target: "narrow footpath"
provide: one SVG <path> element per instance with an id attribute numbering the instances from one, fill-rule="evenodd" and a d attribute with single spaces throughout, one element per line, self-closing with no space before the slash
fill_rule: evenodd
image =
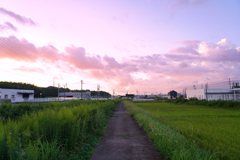
<path id="1" fill-rule="evenodd" d="M 153 145 L 147 137 L 147 135 L 144 130 L 140 128 L 135 120 L 130 116 L 128 112 L 124 106 L 123 102 L 120 102 L 118 109 L 114 112 L 113 117 L 110 118 L 110 121 L 104 134 L 99 144 L 95 149 L 93 154 L 90 160 L 163 160 L 156 150 L 154 149 Z"/>

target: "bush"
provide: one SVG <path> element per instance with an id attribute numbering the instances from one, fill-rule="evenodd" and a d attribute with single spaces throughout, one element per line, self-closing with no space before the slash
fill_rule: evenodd
<path id="1" fill-rule="evenodd" d="M 189 101 L 199 101 L 198 98 L 194 97 L 190 98 L 189 97 Z"/>
<path id="2" fill-rule="evenodd" d="M 180 99 L 177 99 L 175 103 L 179 104 L 183 104 L 188 102 L 188 100 L 183 98 L 178 98 Z"/>

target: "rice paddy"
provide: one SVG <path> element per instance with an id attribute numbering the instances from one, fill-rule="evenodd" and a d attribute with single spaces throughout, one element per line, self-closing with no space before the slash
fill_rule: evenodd
<path id="1" fill-rule="evenodd" d="M 204 149 L 210 151 L 212 156 L 218 159 L 240 159 L 240 133 L 239 135 L 240 127 L 240 110 L 235 108 L 215 108 L 203 106 L 191 105 L 178 105 L 171 103 L 158 102 L 142 103 L 138 102 L 134 104 L 144 112 L 145 112 L 158 121 L 158 122 L 168 126 L 175 131 L 179 132 L 182 135 L 189 141 L 194 144 L 200 149 Z"/>

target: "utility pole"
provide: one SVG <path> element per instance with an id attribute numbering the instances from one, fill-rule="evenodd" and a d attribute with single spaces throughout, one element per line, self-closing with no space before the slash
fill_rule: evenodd
<path id="1" fill-rule="evenodd" d="M 194 90 L 196 90 L 195 84 L 194 86 L 193 84 Z"/>
<path id="2" fill-rule="evenodd" d="M 113 88 L 113 100 L 114 98 L 115 90 Z"/>
<path id="3" fill-rule="evenodd" d="M 208 102 L 207 90 L 208 88 L 208 83 L 206 85 L 205 83 L 206 94 L 206 98 Z"/>
<path id="4" fill-rule="evenodd" d="M 59 100 L 59 82 L 58 84 L 58 102 Z"/>
<path id="5" fill-rule="evenodd" d="M 185 98 L 187 98 L 186 91 L 187 88 L 185 86 Z"/>
<path id="6" fill-rule="evenodd" d="M 64 87 L 64 102 L 65 100 L 65 85 L 63 85 Z"/>
<path id="7" fill-rule="evenodd" d="M 229 84 L 231 90 L 231 82 L 229 77 Z"/>
<path id="8" fill-rule="evenodd" d="M 138 91 L 139 90 L 136 91 L 137 95 L 137 100 L 139 98 Z"/>
<path id="9" fill-rule="evenodd" d="M 81 82 L 81 101 L 82 99 L 82 88 L 83 80 L 79 81 Z"/>
<path id="10" fill-rule="evenodd" d="M 100 85 L 98 83 L 97 88 L 97 100 L 98 98 L 100 89 Z"/>

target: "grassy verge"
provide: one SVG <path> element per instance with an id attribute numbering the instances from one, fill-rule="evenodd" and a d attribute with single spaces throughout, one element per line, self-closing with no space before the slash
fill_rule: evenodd
<path id="1" fill-rule="evenodd" d="M 138 107 L 131 102 L 124 101 L 125 106 L 129 112 L 131 116 L 133 116 L 141 127 L 145 130 L 149 137 L 153 142 L 156 147 L 164 157 L 165 159 L 178 160 L 192 159 L 199 160 L 203 160 L 218 159 L 217 157 L 217 153 L 218 152 L 214 153 L 209 150 L 207 150 L 198 146 L 192 141 L 188 139 L 178 131 L 167 125 L 160 122 L 158 118 L 156 118 L 151 114 L 148 112 Z"/>
<path id="2" fill-rule="evenodd" d="M 28 114 L 22 115 L 20 119 L 16 120 L 8 119 L 8 123 L 0 122 L 0 160 L 40 160 L 47 159 L 45 160 L 67 159 L 71 160 L 76 159 L 86 159 L 90 157 L 104 132 L 109 118 L 114 110 L 117 108 L 119 101 L 107 101 L 105 102 L 94 102 L 87 104 L 82 104 L 78 102 L 70 102 L 69 107 L 61 106 L 63 107 L 49 108 L 45 109 L 33 114 Z"/>

